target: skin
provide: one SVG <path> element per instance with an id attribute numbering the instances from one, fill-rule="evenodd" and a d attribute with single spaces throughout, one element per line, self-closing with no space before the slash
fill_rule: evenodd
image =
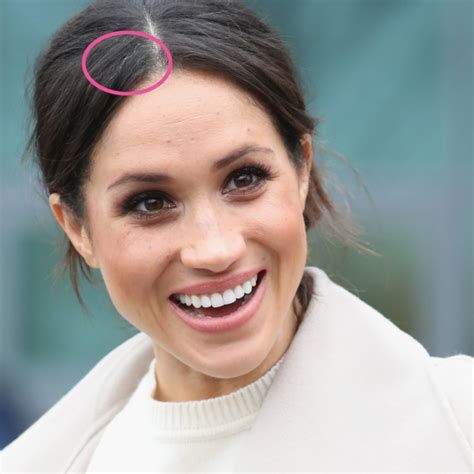
<path id="1" fill-rule="evenodd" d="M 188 73 L 175 71 L 162 86 L 146 94 L 128 97 L 111 122 L 93 154 L 91 175 L 85 186 L 87 220 L 83 223 L 76 221 L 55 192 L 49 196 L 50 207 L 57 221 L 89 266 L 99 269 L 112 302 L 119 313 L 134 326 L 152 339 L 156 362 L 156 387 L 154 399 L 164 401 L 191 401 L 226 395 L 255 381 L 267 372 L 288 349 L 297 329 L 292 303 L 306 263 L 307 243 L 303 215 L 313 154 L 311 135 L 302 136 L 306 164 L 298 174 L 287 156 L 281 138 L 267 115 L 232 84 L 222 79 L 202 73 Z M 255 268 L 266 267 L 267 286 L 262 303 L 254 318 L 240 329 L 227 334 L 205 334 L 194 331 L 176 316 L 167 299 L 177 288 Z M 258 176 L 252 175 L 239 188 L 239 176 L 228 177 L 243 166 L 241 159 L 216 172 L 211 171 L 211 165 L 230 151 L 247 142 L 274 149 L 274 155 L 254 152 L 245 157 L 253 163 L 264 160 L 275 174 L 273 180 L 264 181 L 247 195 L 238 194 L 250 184 L 260 182 Z M 126 197 L 145 191 L 165 192 L 165 200 L 142 201 L 134 207 L 153 215 L 151 220 L 139 220 L 131 214 L 120 214 L 119 205 Z M 177 181 L 168 184 L 130 183 L 107 190 L 108 186 L 128 171 L 141 172 L 161 172 L 172 175 Z M 172 210 L 160 216 L 158 209 L 172 206 Z"/>

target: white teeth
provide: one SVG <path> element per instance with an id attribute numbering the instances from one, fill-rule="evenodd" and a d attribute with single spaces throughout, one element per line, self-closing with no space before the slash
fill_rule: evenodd
<path id="1" fill-rule="evenodd" d="M 211 306 L 212 304 L 210 297 L 206 295 L 205 295 L 200 298 L 199 298 L 202 304 L 202 307 L 207 308 Z"/>
<path id="2" fill-rule="evenodd" d="M 203 307 L 206 308 L 211 306 L 216 308 L 224 305 L 233 303 L 238 299 L 243 298 L 246 294 L 250 294 L 257 281 L 257 275 L 256 275 L 241 285 L 238 285 L 232 289 L 228 289 L 221 293 L 214 293 L 210 295 L 203 295 L 199 296 L 195 295 L 188 295 L 180 294 L 176 295 L 177 299 L 183 304 L 197 308 Z"/>
<path id="3" fill-rule="evenodd" d="M 225 290 L 223 294 L 223 303 L 226 304 L 230 304 L 236 301 L 237 297 L 236 296 L 232 290 Z"/>
<path id="4" fill-rule="evenodd" d="M 201 303 L 200 298 L 194 295 L 193 294 L 191 298 L 192 300 L 192 304 L 195 308 L 199 308 L 201 307 Z"/>
<path id="5" fill-rule="evenodd" d="M 213 293 L 211 296 L 211 303 L 214 308 L 220 307 L 224 305 L 223 297 L 218 293 Z"/>
<path id="6" fill-rule="evenodd" d="M 234 289 L 233 291 L 237 299 L 241 298 L 242 297 L 246 294 L 245 293 L 243 289 L 240 285 L 237 285 Z"/>

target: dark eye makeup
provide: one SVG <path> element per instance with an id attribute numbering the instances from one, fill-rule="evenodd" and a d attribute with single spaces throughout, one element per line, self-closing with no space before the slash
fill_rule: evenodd
<path id="1" fill-rule="evenodd" d="M 132 215 L 133 219 L 143 220 L 152 219 L 158 216 L 165 216 L 171 212 L 176 207 L 172 204 L 172 200 L 165 193 L 155 190 L 150 190 L 127 196 L 119 205 L 119 211 L 120 215 Z M 236 178 L 243 176 L 253 176 L 257 178 L 253 183 L 247 186 L 236 187 L 224 194 L 239 195 L 247 195 L 252 193 L 263 185 L 267 181 L 274 179 L 277 175 L 268 164 L 261 162 L 252 162 L 242 164 L 243 165 L 230 173 L 225 182 L 225 187 Z M 158 210 L 146 211 L 136 209 L 138 205 L 146 201 L 151 201 L 155 203 L 164 203 Z M 171 204 L 167 207 L 165 203 Z"/>

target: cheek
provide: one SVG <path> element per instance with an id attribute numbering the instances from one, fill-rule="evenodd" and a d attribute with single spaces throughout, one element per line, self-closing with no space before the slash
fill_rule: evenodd
<path id="1" fill-rule="evenodd" d="M 289 193 L 285 196 L 279 195 L 271 199 L 261 208 L 254 232 L 259 242 L 269 254 L 273 260 L 272 264 L 276 277 L 275 284 L 282 301 L 286 301 L 287 295 L 293 295 L 297 288 L 306 264 L 307 256 L 307 238 L 302 211 L 296 194 Z M 290 195 L 295 197 L 293 199 L 289 198 Z"/>
<path id="2" fill-rule="evenodd" d="M 296 194 L 289 191 L 281 190 L 281 192 L 275 193 L 265 199 L 254 214 L 253 221 L 255 225 L 255 230 L 266 243 L 281 254 L 290 254 L 294 255 L 300 249 L 305 250 L 306 239 L 306 235 L 303 217 Z"/>
<path id="3" fill-rule="evenodd" d="M 162 268 L 166 266 L 164 262 L 167 251 L 161 246 L 157 249 L 156 242 L 152 242 L 145 232 L 136 229 L 124 231 L 114 230 L 110 228 L 108 234 L 108 238 L 100 243 L 100 255 L 101 273 L 111 299 L 117 309 L 122 315 L 130 314 L 130 305 L 137 301 L 145 301 L 150 295 L 150 289 L 155 285 Z"/>
<path id="4" fill-rule="evenodd" d="M 287 277 L 294 273 L 298 273 L 299 267 L 305 263 L 307 254 L 307 249 L 306 234 L 304 226 L 303 216 L 299 214 L 299 206 L 288 206 L 280 209 L 274 221 L 274 226 L 270 235 L 272 245 L 277 254 L 277 258 L 286 266 Z"/>

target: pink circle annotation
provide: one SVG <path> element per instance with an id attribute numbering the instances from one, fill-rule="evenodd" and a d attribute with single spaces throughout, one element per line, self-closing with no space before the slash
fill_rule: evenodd
<path id="1" fill-rule="evenodd" d="M 147 93 L 155 89 L 165 82 L 171 73 L 173 65 L 172 56 L 167 46 L 159 39 L 147 33 L 133 30 L 120 30 L 103 35 L 97 38 L 88 45 L 83 54 L 81 63 L 83 72 L 89 82 L 100 90 L 111 94 L 123 96 L 129 96 Z M 163 48 L 168 59 L 168 67 L 163 77 L 159 81 L 145 89 L 125 92 L 111 89 L 100 84 L 92 78 L 87 69 L 86 63 L 87 57 L 93 47 L 99 43 L 111 37 L 120 36 L 123 35 L 134 35 L 144 37 L 153 41 Z"/>

